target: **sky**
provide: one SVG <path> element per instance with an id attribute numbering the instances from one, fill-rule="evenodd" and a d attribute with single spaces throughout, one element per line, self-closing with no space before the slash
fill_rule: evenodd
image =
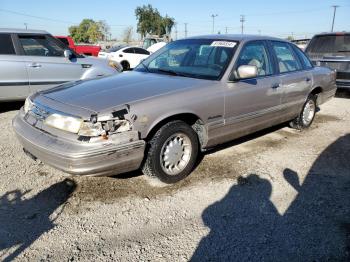
<path id="1" fill-rule="evenodd" d="M 162 0 L 143 1 L 129 0 L 125 1 L 109 0 L 61 0 L 57 1 L 49 0 L 0 0 L 0 27 L 19 28 L 25 28 L 26 23 L 28 28 L 45 30 L 54 35 L 67 35 L 69 26 L 77 24 L 84 18 L 90 18 L 96 20 L 104 20 L 110 25 L 112 38 L 121 38 L 126 27 L 132 26 L 135 38 L 139 37 L 136 31 L 137 22 L 134 12 L 136 7 L 149 4 L 158 9 L 162 16 L 167 15 L 174 18 L 177 23 L 177 37 L 182 38 L 185 34 L 185 23 L 187 23 L 188 36 L 208 34 L 212 33 L 212 15 L 216 15 L 214 33 L 241 33 L 240 15 L 244 15 L 245 19 L 244 26 L 244 33 L 268 35 L 280 37 L 294 36 L 296 38 L 310 37 L 316 33 L 330 31 L 333 14 L 332 5 L 339 5 L 335 20 L 334 31 L 350 31 L 350 0 L 291 0 L 287 1 L 277 0 L 265 0 L 261 1 L 255 0 L 246 1 L 226 0 L 203 0 L 199 1 L 189 0 L 176 0 L 170 1 Z M 174 28 L 172 36 L 176 37 Z"/>

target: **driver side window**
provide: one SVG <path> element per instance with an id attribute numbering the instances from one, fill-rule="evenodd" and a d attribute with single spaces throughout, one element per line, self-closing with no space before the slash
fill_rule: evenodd
<path id="1" fill-rule="evenodd" d="M 261 41 L 254 41 L 256 42 L 251 42 L 245 45 L 242 50 L 238 59 L 237 62 L 236 68 L 243 65 L 252 65 L 257 67 L 258 71 L 258 76 L 264 76 L 271 75 L 272 73 L 272 66 L 265 46 L 263 42 Z"/>
<path id="2" fill-rule="evenodd" d="M 25 55 L 30 56 L 38 56 L 59 57 L 63 57 L 64 55 L 64 50 L 56 43 L 51 39 L 43 35 L 18 35 L 20 43 L 23 48 Z"/>

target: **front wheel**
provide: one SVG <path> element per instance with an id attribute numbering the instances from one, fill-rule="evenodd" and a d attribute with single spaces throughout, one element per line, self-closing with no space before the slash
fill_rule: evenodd
<path id="1" fill-rule="evenodd" d="M 296 118 L 291 122 L 291 126 L 298 129 L 305 129 L 311 126 L 312 123 L 315 117 L 317 105 L 316 107 L 316 96 L 314 95 L 309 95 L 308 99 L 306 100 L 300 113 L 297 118 Z"/>
<path id="2" fill-rule="evenodd" d="M 148 148 L 142 170 L 145 175 L 158 178 L 161 181 L 168 184 L 177 182 L 188 176 L 192 170 L 197 160 L 199 144 L 196 132 L 188 125 L 182 121 L 173 121 L 166 124 L 159 129 L 148 144 Z"/>

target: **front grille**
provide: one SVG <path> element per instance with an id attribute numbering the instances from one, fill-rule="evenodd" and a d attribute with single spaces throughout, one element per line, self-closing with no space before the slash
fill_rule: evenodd
<path id="1" fill-rule="evenodd" d="M 350 81 L 350 72 L 337 72 L 337 79 L 349 79 Z"/>
<path id="2" fill-rule="evenodd" d="M 336 85 L 339 86 L 345 86 L 350 87 L 350 80 L 349 82 L 343 81 L 336 81 Z"/>

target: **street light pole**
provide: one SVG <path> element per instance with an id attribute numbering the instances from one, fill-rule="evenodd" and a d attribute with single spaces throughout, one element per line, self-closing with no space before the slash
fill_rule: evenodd
<path id="1" fill-rule="evenodd" d="M 214 15 L 214 14 L 211 15 L 212 19 L 212 34 L 214 34 L 215 26 L 215 17 L 219 16 L 217 15 L 219 14 Z"/>
<path id="2" fill-rule="evenodd" d="M 336 13 L 336 9 L 340 6 L 336 5 L 331 6 L 334 8 L 333 18 L 332 23 L 331 32 L 333 32 L 334 26 L 335 17 Z"/>
<path id="3" fill-rule="evenodd" d="M 27 29 L 27 25 L 29 24 L 25 23 L 24 23 L 26 31 Z"/>

